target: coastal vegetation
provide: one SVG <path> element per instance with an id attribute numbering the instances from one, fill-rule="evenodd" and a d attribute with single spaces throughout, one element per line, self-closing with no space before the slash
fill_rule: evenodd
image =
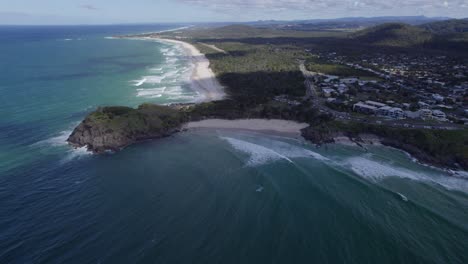
<path id="1" fill-rule="evenodd" d="M 468 132 L 466 129 L 462 130 L 437 130 L 389 127 L 387 126 L 352 122 L 346 122 L 332 121 L 319 123 L 303 130 L 303 136 L 307 139 L 320 144 L 331 142 L 336 135 L 342 134 L 351 138 L 359 143 L 360 137 L 364 134 L 371 134 L 376 135 L 381 138 L 382 144 L 400 149 L 409 153 L 420 161 L 445 167 L 468 169 Z"/>
<path id="2" fill-rule="evenodd" d="M 274 100 L 275 96 L 285 95 L 291 98 L 302 98 L 305 94 L 304 83 L 305 79 L 299 69 L 298 59 L 303 59 L 309 56 L 306 52 L 291 45 L 278 46 L 270 44 L 256 45 L 240 42 L 217 42 L 215 46 L 227 52 L 223 54 L 203 45 L 195 44 L 210 61 L 210 66 L 220 82 L 225 87 L 229 98 L 222 101 L 206 103 L 195 107 L 193 111 L 198 116 L 204 115 L 209 116 L 218 115 L 222 113 L 231 118 L 236 118 L 244 116 L 259 117 L 263 115 L 278 116 L 286 111 L 279 110 L 285 108 L 282 104 Z"/>
<path id="3" fill-rule="evenodd" d="M 371 72 L 353 68 L 345 65 L 334 64 L 322 59 L 314 57 L 307 58 L 305 65 L 307 70 L 324 74 L 328 75 L 332 75 L 342 77 L 352 77 L 372 79 L 379 79 L 375 74 Z"/>
<path id="4" fill-rule="evenodd" d="M 136 109 L 128 107 L 116 106 L 99 108 L 95 111 L 89 114 L 85 119 L 73 132 L 68 139 L 68 142 L 75 147 L 87 147 L 90 151 L 101 153 L 110 150 L 115 151 L 135 142 L 140 140 L 164 137 L 176 132 L 184 120 L 184 116 L 177 111 L 169 107 L 151 104 L 142 104 Z"/>

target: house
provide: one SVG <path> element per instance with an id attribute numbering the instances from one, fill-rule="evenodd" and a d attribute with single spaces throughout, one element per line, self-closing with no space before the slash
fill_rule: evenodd
<path id="1" fill-rule="evenodd" d="M 380 108 L 386 106 L 386 104 L 381 103 L 373 101 L 368 101 L 370 100 L 366 101 L 365 100 L 365 104 L 373 106 L 377 108 Z"/>
<path id="2" fill-rule="evenodd" d="M 444 97 L 438 94 L 432 94 L 432 98 L 438 102 L 442 102 L 444 99 Z"/>
<path id="3" fill-rule="evenodd" d="M 343 84 L 340 84 L 337 89 L 340 94 L 342 94 L 348 91 L 349 90 L 347 86 Z"/>
<path id="4" fill-rule="evenodd" d="M 420 108 L 425 109 L 429 108 L 429 104 L 425 103 L 426 102 L 419 101 L 418 104 L 420 107 Z"/>
<path id="5" fill-rule="evenodd" d="M 366 104 L 362 102 L 359 102 L 353 105 L 353 111 L 359 112 L 367 114 L 375 114 L 377 110 L 377 107 Z"/>
<path id="6" fill-rule="evenodd" d="M 336 92 L 334 89 L 330 88 L 323 88 L 322 90 L 324 97 L 330 97 L 333 93 L 337 93 Z"/>
<path id="7" fill-rule="evenodd" d="M 447 120 L 446 118 L 446 114 L 443 112 L 439 110 L 433 110 L 432 113 L 432 117 L 437 120 L 441 121 L 445 121 Z"/>
<path id="8" fill-rule="evenodd" d="M 404 113 L 407 118 L 415 119 L 420 118 L 420 112 L 418 111 L 413 112 L 411 111 L 405 111 L 405 113 Z"/>
<path id="9" fill-rule="evenodd" d="M 406 117 L 404 111 L 400 108 L 393 107 L 387 106 L 383 106 L 377 110 L 377 114 L 381 116 L 397 119 L 403 119 Z"/>
<path id="10" fill-rule="evenodd" d="M 432 111 L 428 109 L 421 109 L 419 110 L 420 118 L 425 119 L 431 119 L 432 117 Z"/>

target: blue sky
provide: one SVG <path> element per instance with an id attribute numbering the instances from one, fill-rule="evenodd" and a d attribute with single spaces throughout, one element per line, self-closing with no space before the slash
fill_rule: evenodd
<path id="1" fill-rule="evenodd" d="M 345 17 L 356 16 L 415 15 L 461 17 L 468 17 L 468 0 L 310 0 L 10 0 L 1 0 L 0 5 L 0 24 L 90 24 L 113 23 L 166 22 L 197 22 L 220 21 L 245 21 L 275 19 L 281 20 Z"/>

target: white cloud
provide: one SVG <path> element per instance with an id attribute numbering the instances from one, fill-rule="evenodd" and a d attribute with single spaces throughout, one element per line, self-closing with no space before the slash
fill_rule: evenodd
<path id="1" fill-rule="evenodd" d="M 89 4 L 83 4 L 78 7 L 84 9 L 89 10 L 94 10 L 92 11 L 97 10 L 99 9 L 94 6 Z"/>

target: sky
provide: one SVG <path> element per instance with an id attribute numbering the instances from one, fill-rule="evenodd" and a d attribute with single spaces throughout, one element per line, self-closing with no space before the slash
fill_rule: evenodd
<path id="1" fill-rule="evenodd" d="M 452 17 L 457 18 L 468 17 L 468 0 L 0 0 L 0 24 L 102 24 L 125 23 L 192 22 L 230 22 L 264 20 L 284 20 L 352 17 L 362 16 L 366 17 L 383 16 L 412 16 L 416 15 Z"/>

